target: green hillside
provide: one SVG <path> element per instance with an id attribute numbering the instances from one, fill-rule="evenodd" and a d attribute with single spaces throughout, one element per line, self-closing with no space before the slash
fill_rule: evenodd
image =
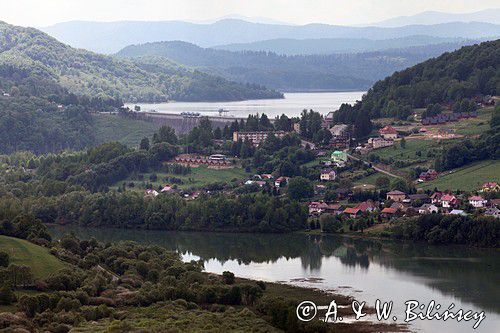
<path id="1" fill-rule="evenodd" d="M 168 99 L 190 101 L 206 100 L 217 101 L 268 98 L 280 98 L 282 94 L 259 86 L 234 83 L 221 78 L 182 67 L 164 60 L 161 67 L 149 63 L 139 63 L 94 53 L 81 49 L 76 49 L 64 44 L 36 29 L 14 26 L 0 21 L 0 77 L 13 75 L 20 72 L 28 79 L 43 80 L 57 84 L 76 94 L 83 95 L 119 98 L 126 101 L 164 101 Z M 0 86 L 2 90 L 9 88 Z"/>
<path id="2" fill-rule="evenodd" d="M 42 247 L 21 239 L 4 236 L 0 236 L 0 251 L 3 251 L 9 254 L 11 263 L 18 265 L 30 266 L 36 279 L 42 279 L 47 277 L 52 273 L 57 271 L 65 267 L 64 263 L 49 253 L 48 249 Z"/>
<path id="3" fill-rule="evenodd" d="M 282 53 L 246 51 L 236 52 L 210 48 L 203 48 L 196 45 L 180 41 L 166 41 L 127 46 L 115 55 L 124 58 L 140 59 L 145 56 L 159 56 L 202 71 L 240 82 L 249 82 L 284 90 L 338 90 L 367 89 L 376 81 L 400 70 L 459 47 L 458 43 L 405 49 L 397 49 L 372 52 L 345 54 L 335 54 L 283 55 Z M 322 42 L 328 45 L 328 40 Z"/>
<path id="4" fill-rule="evenodd" d="M 467 46 L 453 52 L 447 52 L 436 58 L 431 59 L 396 73 L 376 83 L 362 99 L 362 111 L 369 113 L 371 118 L 388 117 L 397 117 L 400 107 L 417 108 L 426 108 L 429 104 L 440 103 L 454 103 L 462 99 L 474 97 L 478 95 L 500 95 L 500 39 L 471 46 Z"/>

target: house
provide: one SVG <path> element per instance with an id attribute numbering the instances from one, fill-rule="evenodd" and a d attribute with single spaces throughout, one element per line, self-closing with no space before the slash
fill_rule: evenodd
<path id="1" fill-rule="evenodd" d="M 397 216 L 398 210 L 394 208 L 386 207 L 381 212 L 381 216 L 385 218 L 392 218 L 396 216 Z"/>
<path id="2" fill-rule="evenodd" d="M 480 208 L 484 207 L 487 203 L 487 200 L 483 198 L 480 196 L 472 196 L 468 198 L 468 200 L 471 205 L 476 208 Z"/>
<path id="3" fill-rule="evenodd" d="M 390 208 L 393 208 L 397 210 L 404 211 L 406 210 L 406 206 L 403 203 L 399 202 L 395 202 L 391 204 Z"/>
<path id="4" fill-rule="evenodd" d="M 323 169 L 322 171 L 321 169 L 320 180 L 323 181 L 331 181 L 335 180 L 336 176 L 336 174 L 334 170 L 332 169 Z"/>
<path id="5" fill-rule="evenodd" d="M 334 125 L 331 129 L 330 127 L 330 131 L 333 137 L 342 137 L 346 136 L 348 132 L 349 126 L 345 124 L 336 124 L 338 125 Z"/>
<path id="6" fill-rule="evenodd" d="M 398 190 L 392 190 L 394 191 L 387 192 L 386 197 L 387 200 L 391 200 L 399 202 L 403 201 L 406 197 L 406 195 L 405 193 Z"/>
<path id="7" fill-rule="evenodd" d="M 294 122 L 293 127 L 294 132 L 298 133 L 299 135 L 301 130 L 300 123 L 295 123 Z"/>
<path id="8" fill-rule="evenodd" d="M 500 199 L 490 199 L 490 206 L 493 207 L 500 207 Z"/>
<path id="9" fill-rule="evenodd" d="M 261 175 L 261 179 L 274 179 L 273 175 L 271 174 L 261 174 L 260 177 Z"/>
<path id="10" fill-rule="evenodd" d="M 377 206 L 372 200 L 368 200 L 364 202 L 361 202 L 356 208 L 360 210 L 364 213 L 366 212 L 370 213 L 376 210 Z"/>
<path id="11" fill-rule="evenodd" d="M 328 206 L 326 203 L 322 202 L 310 202 L 308 207 L 309 209 L 309 215 L 320 215 L 326 210 Z"/>
<path id="12" fill-rule="evenodd" d="M 498 183 L 494 182 L 486 182 L 488 183 L 484 183 L 482 187 L 481 192 L 495 192 L 500 191 L 500 186 Z"/>
<path id="13" fill-rule="evenodd" d="M 333 152 L 332 151 L 331 158 L 332 162 L 333 162 L 339 166 L 345 166 L 345 163 L 346 165 L 348 159 L 347 154 L 346 152 L 337 150 Z"/>
<path id="14" fill-rule="evenodd" d="M 280 177 L 275 180 L 275 187 L 279 188 L 282 187 L 286 186 L 288 183 L 289 177 L 280 176 Z"/>
<path id="15" fill-rule="evenodd" d="M 159 194 L 156 190 L 152 189 L 147 189 L 145 190 L 145 194 L 146 196 L 155 197 L 159 195 Z"/>
<path id="16" fill-rule="evenodd" d="M 484 215 L 493 217 L 498 218 L 500 218 L 500 209 L 499 209 L 496 207 L 491 207 L 493 208 L 488 208 L 484 213 Z"/>
<path id="17" fill-rule="evenodd" d="M 329 204 L 325 210 L 325 214 L 326 213 L 332 214 L 339 215 L 343 212 L 344 207 L 340 204 Z"/>
<path id="18" fill-rule="evenodd" d="M 437 178 L 438 174 L 434 169 L 428 169 L 427 171 L 420 173 L 419 178 L 420 181 L 431 181 Z"/>
<path id="19" fill-rule="evenodd" d="M 439 204 L 441 203 L 441 199 L 443 195 L 443 193 L 441 192 L 434 192 L 431 196 L 431 203 L 434 204 Z"/>
<path id="20" fill-rule="evenodd" d="M 446 194 L 441 197 L 441 204 L 443 208 L 451 208 L 455 207 L 458 203 L 458 200 L 454 195 Z"/>
<path id="21" fill-rule="evenodd" d="M 167 185 L 163 187 L 160 192 L 163 193 L 168 192 L 166 193 L 172 192 L 174 191 L 172 187 Z"/>
<path id="22" fill-rule="evenodd" d="M 333 123 L 334 112 L 336 111 L 330 111 L 330 113 L 329 111 L 325 117 L 324 116 L 324 121 L 328 124 L 328 128 L 329 126 L 330 128 Z"/>
<path id="23" fill-rule="evenodd" d="M 462 210 L 458 209 L 454 209 L 450 211 L 449 214 L 450 215 L 466 216 L 467 214 Z"/>
<path id="24" fill-rule="evenodd" d="M 210 160 L 217 161 L 222 161 L 227 160 L 227 159 L 226 155 L 220 154 L 212 154 L 214 155 L 210 155 L 208 159 Z"/>
<path id="25" fill-rule="evenodd" d="M 347 215 L 351 218 L 356 218 L 362 215 L 362 211 L 360 209 L 356 208 L 352 208 L 348 207 L 342 212 L 346 215 Z"/>
<path id="26" fill-rule="evenodd" d="M 327 187 L 325 185 L 319 184 L 314 186 L 315 192 L 316 194 L 323 193 L 325 192 Z"/>
<path id="27" fill-rule="evenodd" d="M 439 210 L 438 207 L 433 204 L 423 204 L 422 206 L 418 208 L 418 213 L 421 214 L 427 214 L 438 213 Z"/>
<path id="28" fill-rule="evenodd" d="M 336 147 L 345 147 L 349 145 L 350 135 L 350 133 L 349 126 L 345 124 L 338 124 L 329 129 L 332 135 L 332 139 L 330 140 L 331 144 L 335 146 Z"/>
<path id="29" fill-rule="evenodd" d="M 392 126 L 388 125 L 381 129 L 379 131 L 380 136 L 385 139 L 396 139 L 398 135 L 398 132 Z"/>
<path id="30" fill-rule="evenodd" d="M 412 194 L 408 195 L 407 200 L 408 198 L 408 202 L 412 203 L 416 202 L 427 203 L 431 200 L 430 199 L 428 195 L 424 193 L 420 193 L 422 194 Z"/>
<path id="31" fill-rule="evenodd" d="M 382 138 L 376 137 L 378 138 L 369 138 L 368 140 L 368 144 L 374 149 L 385 148 L 383 147 L 393 146 L 394 144 L 394 140 L 392 139 L 388 139 Z"/>

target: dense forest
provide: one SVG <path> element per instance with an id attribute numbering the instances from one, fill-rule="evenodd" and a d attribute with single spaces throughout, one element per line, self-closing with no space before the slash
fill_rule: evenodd
<path id="1" fill-rule="evenodd" d="M 75 49 L 59 42 L 55 39 L 36 29 L 19 27 L 0 22 L 0 66 L 12 68 L 31 78 L 45 80 L 59 85 L 78 95 L 89 95 L 95 97 L 121 99 L 127 101 L 147 101 L 152 102 L 165 101 L 169 99 L 191 101 L 208 100 L 213 101 L 267 98 L 280 98 L 283 94 L 255 85 L 246 85 L 228 81 L 224 79 L 179 66 L 171 62 L 163 61 L 160 66 L 147 62 L 139 64 L 126 60 L 97 54 L 81 49 Z"/>
<path id="2" fill-rule="evenodd" d="M 184 65 L 194 67 L 202 71 L 240 82 L 249 82 L 284 90 L 316 90 L 329 89 L 337 90 L 368 89 L 374 82 L 402 69 L 459 47 L 459 44 L 448 44 L 402 49 L 398 49 L 364 53 L 317 55 L 301 55 L 289 56 L 263 51 L 248 51 L 234 52 L 209 48 L 202 48 L 193 44 L 179 41 L 159 42 L 128 46 L 117 53 L 118 57 L 141 59 L 148 56 L 155 56 L 162 57 L 166 63 L 169 59 Z"/>
<path id="3" fill-rule="evenodd" d="M 395 117 L 400 113 L 404 113 L 404 109 L 413 108 L 426 108 L 429 104 L 442 103 L 451 103 L 480 95 L 500 95 L 500 40 L 482 43 L 478 45 L 464 47 L 456 51 L 445 53 L 435 59 L 431 59 L 414 66 L 398 72 L 376 83 L 362 99 L 362 110 L 369 114 L 371 118 L 388 117 Z"/>
<path id="4" fill-rule="evenodd" d="M 476 216 L 459 216 L 435 214 L 430 214 L 417 217 L 398 220 L 384 235 L 399 239 L 403 239 L 415 241 L 424 241 L 433 244 L 462 244 L 475 246 L 498 247 L 500 231 L 500 225 L 496 219 L 492 217 Z"/>

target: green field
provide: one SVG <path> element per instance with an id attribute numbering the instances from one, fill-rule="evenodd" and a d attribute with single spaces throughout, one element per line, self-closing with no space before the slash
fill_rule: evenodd
<path id="1" fill-rule="evenodd" d="M 472 191 L 480 189 L 483 183 L 489 181 L 500 182 L 500 161 L 496 161 L 489 160 L 471 164 L 466 167 L 445 172 L 433 181 L 420 184 L 416 187 L 424 189 L 433 189 L 436 187 L 440 190 L 465 190 Z"/>
<path id="2" fill-rule="evenodd" d="M 184 184 L 177 184 L 177 187 L 184 190 L 201 188 L 209 184 L 218 182 L 229 183 L 235 179 L 240 181 L 245 180 L 251 175 L 240 168 L 220 169 L 222 170 L 208 168 L 205 166 L 201 166 L 197 168 L 191 168 L 191 173 L 184 175 L 179 175 L 167 173 L 157 173 L 157 181 L 153 182 L 149 180 L 150 173 L 144 175 L 144 180 L 138 180 L 131 178 L 120 182 L 120 185 L 125 182 L 128 186 L 129 183 L 134 183 L 134 189 L 143 190 L 146 183 L 151 183 L 155 189 L 156 188 L 166 185 L 175 185 L 165 178 L 175 177 L 182 180 Z"/>
<path id="3" fill-rule="evenodd" d="M 392 181 L 396 180 L 397 178 L 388 175 L 380 172 L 377 172 L 371 175 L 355 181 L 354 183 L 356 186 L 356 188 L 362 188 L 364 184 L 365 185 L 370 185 L 374 186 L 376 182 L 376 180 L 380 177 L 386 177 L 390 179 Z M 373 187 L 368 187 L 371 188 Z"/>
<path id="4" fill-rule="evenodd" d="M 157 131 L 159 127 L 159 125 L 146 121 L 140 120 L 136 120 L 111 114 L 98 114 L 93 116 L 95 123 L 95 133 L 98 144 L 113 141 L 117 141 L 130 146 L 138 146 L 142 138 L 147 137 L 152 137 L 153 133 Z"/>
<path id="5" fill-rule="evenodd" d="M 36 279 L 40 279 L 48 277 L 51 273 L 55 272 L 65 267 L 65 264 L 55 257 L 50 254 L 49 253 L 48 249 L 42 247 L 21 239 L 3 236 L 0 236 L 0 250 L 8 253 L 10 257 L 10 262 L 17 265 L 22 265 L 31 267 L 33 274 Z"/>

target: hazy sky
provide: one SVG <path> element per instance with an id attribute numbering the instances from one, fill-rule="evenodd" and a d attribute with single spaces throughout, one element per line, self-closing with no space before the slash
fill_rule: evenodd
<path id="1" fill-rule="evenodd" d="M 251 17 L 264 17 L 296 24 L 302 24 L 317 22 L 333 24 L 352 25 L 375 22 L 396 16 L 411 15 L 424 11 L 433 10 L 459 13 L 476 11 L 488 8 L 496 8 L 500 5 L 498 0 L 315 0 L 0 0 L 0 20 L 13 24 L 27 26 L 44 26 L 71 20 L 115 21 L 120 20 L 186 20 L 199 21 L 208 20 L 228 15 L 236 14 Z"/>

